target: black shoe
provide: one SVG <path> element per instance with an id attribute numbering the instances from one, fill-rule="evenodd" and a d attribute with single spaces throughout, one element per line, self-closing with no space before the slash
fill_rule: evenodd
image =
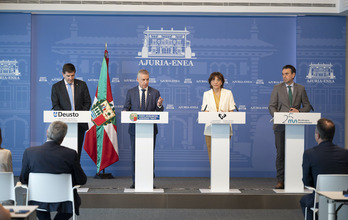
<path id="1" fill-rule="evenodd" d="M 135 188 L 135 185 L 133 184 L 128 188 L 133 189 Z"/>
<path id="2" fill-rule="evenodd" d="M 156 189 L 156 187 L 157 186 L 153 185 L 153 189 Z"/>

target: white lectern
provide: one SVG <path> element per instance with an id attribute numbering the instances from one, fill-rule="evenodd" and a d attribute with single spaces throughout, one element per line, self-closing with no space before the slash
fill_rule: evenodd
<path id="1" fill-rule="evenodd" d="M 168 124 L 168 112 L 143 112 L 145 111 L 138 112 L 122 111 L 121 114 L 121 123 L 135 123 L 135 185 L 135 189 L 125 189 L 125 192 L 164 192 L 163 189 L 153 189 L 153 157 L 154 147 L 153 132 L 154 124 Z"/>
<path id="2" fill-rule="evenodd" d="M 76 151 L 77 153 L 78 131 L 78 123 L 86 123 L 91 122 L 91 112 L 89 111 L 44 111 L 44 123 L 50 123 L 54 121 L 62 121 L 68 124 L 68 131 L 66 136 L 63 141 L 62 145 L 66 147 L 70 148 Z"/>
<path id="3" fill-rule="evenodd" d="M 211 189 L 199 189 L 203 193 L 214 193 L 218 192 L 223 193 L 240 193 L 239 189 L 229 189 L 230 185 L 230 124 L 245 124 L 246 112 L 199 112 L 198 117 L 198 123 L 208 124 L 212 123 L 211 132 Z"/>
<path id="4" fill-rule="evenodd" d="M 285 150 L 284 173 L 284 190 L 273 190 L 279 193 L 283 192 L 288 193 L 304 193 L 304 186 L 302 180 L 302 161 L 304 150 L 304 125 L 316 125 L 318 120 L 321 118 L 321 113 L 298 113 L 278 112 L 274 112 L 274 124 L 285 124 Z"/>

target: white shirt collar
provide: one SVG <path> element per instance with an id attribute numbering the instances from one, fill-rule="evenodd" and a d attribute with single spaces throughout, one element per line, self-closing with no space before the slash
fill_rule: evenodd
<path id="1" fill-rule="evenodd" d="M 142 91 L 142 88 L 139 86 L 138 85 L 139 91 L 143 92 Z M 147 88 L 149 87 L 145 88 L 145 92 L 149 89 Z"/>
<path id="2" fill-rule="evenodd" d="M 294 86 L 294 82 L 293 81 L 291 85 L 289 85 L 285 83 L 286 87 L 290 86 L 293 87 Z"/>

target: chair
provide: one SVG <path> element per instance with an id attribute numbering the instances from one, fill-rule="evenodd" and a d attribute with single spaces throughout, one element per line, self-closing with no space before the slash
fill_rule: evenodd
<path id="1" fill-rule="evenodd" d="M 10 200 L 14 201 L 14 205 L 16 205 L 15 189 L 19 186 L 14 186 L 14 177 L 13 172 L 0 172 L 0 201 Z"/>
<path id="2" fill-rule="evenodd" d="M 305 186 L 306 188 L 314 191 L 315 192 L 314 203 L 314 207 L 310 208 L 313 212 L 313 220 L 317 219 L 315 214 L 320 210 L 320 215 L 325 216 L 327 216 L 327 209 L 325 211 L 324 207 L 326 206 L 327 208 L 326 200 L 323 196 L 321 196 L 316 192 L 319 191 L 340 191 L 347 190 L 348 188 L 348 174 L 321 174 L 317 176 L 317 181 L 316 188 Z M 307 208 L 306 206 L 305 215 L 305 219 L 307 219 Z M 315 207 L 317 202 L 319 202 L 319 208 Z"/>
<path id="3" fill-rule="evenodd" d="M 29 176 L 27 196 L 27 206 L 29 201 L 34 200 L 39 202 L 52 203 L 70 201 L 72 202 L 73 216 L 73 220 L 77 219 L 75 212 L 74 197 L 73 190 L 78 188 L 81 186 L 76 186 L 72 187 L 72 179 L 71 174 L 60 174 L 38 173 L 30 173 Z M 43 211 L 47 210 L 37 209 Z"/>

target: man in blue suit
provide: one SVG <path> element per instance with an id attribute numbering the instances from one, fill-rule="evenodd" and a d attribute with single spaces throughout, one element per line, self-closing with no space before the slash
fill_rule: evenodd
<path id="1" fill-rule="evenodd" d="M 335 126 L 333 122 L 325 118 L 322 118 L 318 120 L 315 132 L 315 139 L 318 145 L 312 148 L 305 151 L 303 155 L 303 165 L 302 163 L 303 171 L 303 182 L 305 186 L 310 186 L 316 188 L 317 176 L 320 174 L 348 174 L 348 150 L 345 149 L 333 144 L 332 141 L 334 137 L 335 130 Z M 309 194 L 302 197 L 300 202 L 303 213 L 305 215 L 305 207 L 313 207 L 314 203 L 314 192 L 313 194 Z M 313 212 L 308 209 L 307 214 L 307 219 L 313 219 Z"/>
<path id="2" fill-rule="evenodd" d="M 81 111 L 88 111 L 91 106 L 91 100 L 87 84 L 83 81 L 75 79 L 76 70 L 74 65 L 70 63 L 66 63 L 63 67 L 62 72 L 63 80 L 56 83 L 52 86 L 51 97 L 52 105 L 52 109 L 60 111 L 62 110 Z M 88 123 L 78 123 L 78 153 L 79 159 L 81 158 L 82 146 L 84 139 L 84 135 L 86 130 L 88 130 Z"/>
<path id="3" fill-rule="evenodd" d="M 164 108 L 162 104 L 163 100 L 160 96 L 160 92 L 153 88 L 148 86 L 149 84 L 149 73 L 146 69 L 142 69 L 138 71 L 137 77 L 137 81 L 139 85 L 133 88 L 128 90 L 124 106 L 123 111 L 163 111 Z M 131 163 L 132 173 L 132 178 L 133 182 L 130 188 L 134 188 L 135 184 L 135 124 L 131 123 L 129 126 L 128 133 L 130 134 L 131 148 L 132 159 Z M 155 149 L 156 136 L 158 132 L 157 124 L 154 124 L 154 147 Z"/>

